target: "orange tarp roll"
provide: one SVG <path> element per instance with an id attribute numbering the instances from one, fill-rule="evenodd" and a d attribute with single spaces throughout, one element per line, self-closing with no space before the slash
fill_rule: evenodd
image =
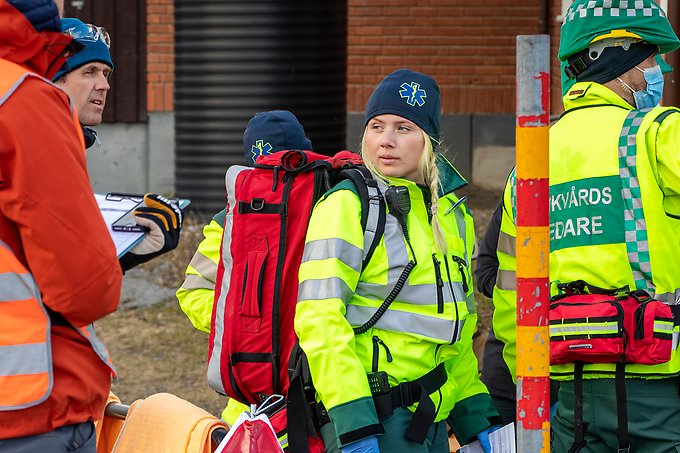
<path id="1" fill-rule="evenodd" d="M 165 393 L 157 393 L 145 399 L 135 401 L 131 406 L 124 424 L 112 451 L 114 453 L 161 452 L 168 453 L 211 453 L 211 432 L 218 428 L 228 429 L 226 423 L 218 419 L 204 410 L 188 402 L 173 395 Z"/>
<path id="2" fill-rule="evenodd" d="M 104 414 L 101 419 L 95 422 L 96 432 L 96 439 L 97 453 L 110 453 L 112 450 L 125 421 L 115 417 L 108 416 Z M 106 404 L 113 403 L 120 403 L 120 399 L 114 394 L 110 392 Z"/>

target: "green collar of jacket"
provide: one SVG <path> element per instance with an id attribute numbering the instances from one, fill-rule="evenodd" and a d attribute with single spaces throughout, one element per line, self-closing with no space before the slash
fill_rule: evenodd
<path id="1" fill-rule="evenodd" d="M 462 176 L 444 156 L 437 154 L 437 166 L 439 170 L 440 178 L 439 197 L 441 198 L 457 189 L 466 186 L 467 182 Z M 424 200 L 426 198 L 423 193 L 423 189 L 429 190 L 429 188 L 418 184 L 413 181 L 407 179 L 392 177 L 387 177 L 386 180 L 389 186 L 403 186 L 407 187 L 412 195 L 416 194 Z"/>
<path id="2" fill-rule="evenodd" d="M 436 164 L 439 171 L 440 179 L 439 197 L 441 197 L 467 185 L 468 183 L 453 165 L 448 160 L 442 153 L 436 153 Z"/>
<path id="3" fill-rule="evenodd" d="M 565 113 L 573 109 L 599 105 L 607 105 L 618 106 L 628 110 L 633 110 L 634 108 L 616 93 L 605 86 L 591 81 L 575 83 L 563 97 L 563 101 L 565 109 Z"/>

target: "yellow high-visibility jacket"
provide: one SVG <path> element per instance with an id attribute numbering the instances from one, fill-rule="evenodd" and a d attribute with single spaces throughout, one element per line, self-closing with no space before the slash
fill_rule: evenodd
<path id="1" fill-rule="evenodd" d="M 469 264 L 474 243 L 473 222 L 466 207 L 453 193 L 445 178 L 437 215 L 448 245 L 448 253 L 444 256 L 435 248 L 424 191 L 412 181 L 389 178 L 390 185 L 405 186 L 410 194 L 411 209 L 406 219 L 412 250 L 408 245 L 396 218 L 388 213 L 384 235 L 366 267 L 362 270 L 364 238 L 360 220 L 362 203 L 350 184 L 343 183 L 325 195 L 314 208 L 307 233 L 305 250 L 299 273 L 300 282 L 295 320 L 295 329 L 309 362 L 312 377 L 318 396 L 328 410 L 341 445 L 381 431 L 366 376 L 367 371 L 386 371 L 391 386 L 421 377 L 442 363 L 446 364 L 448 379 L 441 389 L 430 396 L 438 410 L 436 420 L 447 419 L 462 443 L 491 425 L 490 419 L 497 415 L 486 389 L 479 378 L 471 341 L 477 319 Z M 374 327 L 364 334 L 355 335 L 352 329 L 365 323 L 383 302 L 410 259 L 418 261 L 402 291 Z"/>
<path id="2" fill-rule="evenodd" d="M 210 332 L 212 310 L 214 302 L 215 285 L 217 269 L 220 256 L 220 247 L 224 230 L 224 224 L 226 213 L 226 209 L 217 213 L 203 229 L 204 238 L 199 245 L 185 272 L 185 279 L 181 287 L 177 290 L 176 295 L 182 310 L 193 324 L 196 329 L 206 332 Z"/>
<path id="3" fill-rule="evenodd" d="M 680 275 L 676 261 L 680 251 L 680 160 L 677 155 L 680 144 L 680 111 L 674 108 L 660 108 L 638 111 L 609 89 L 595 82 L 581 82 L 574 85 L 564 97 L 565 113 L 550 131 L 550 279 L 553 283 L 583 280 L 597 287 L 643 289 L 663 302 L 676 305 L 680 300 Z M 514 322 L 516 308 L 514 286 L 514 179 L 511 175 L 504 196 L 505 205 L 498 250 L 501 271 L 494 292 L 494 328 L 498 337 L 506 343 L 504 356 L 514 376 L 515 343 Z M 680 373 L 680 356 L 675 349 L 669 362 L 653 366 L 630 364 L 626 366 L 627 377 L 660 378 Z M 613 377 L 615 364 L 585 364 L 584 378 Z M 573 379 L 573 365 L 551 366 L 551 378 L 558 380 Z M 676 325 L 673 335 L 677 341 L 679 333 Z"/>
<path id="4" fill-rule="evenodd" d="M 203 229 L 204 238 L 199 245 L 186 270 L 184 284 L 176 291 L 176 296 L 182 309 L 196 329 L 210 333 L 212 311 L 214 303 L 214 299 L 216 276 L 226 213 L 226 209 L 216 214 Z M 248 409 L 247 406 L 230 397 L 220 417 L 231 426 L 242 412 Z"/>

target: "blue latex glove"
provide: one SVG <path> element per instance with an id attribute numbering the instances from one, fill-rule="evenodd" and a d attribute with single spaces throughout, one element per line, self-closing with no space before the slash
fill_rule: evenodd
<path id="1" fill-rule="evenodd" d="M 555 412 L 556 414 L 557 408 L 557 403 L 556 403 L 552 406 L 551 406 L 549 414 L 550 422 L 552 422 Z"/>
<path id="2" fill-rule="evenodd" d="M 489 434 L 501 428 L 501 426 L 493 426 L 486 429 L 477 434 L 477 437 L 485 453 L 492 453 L 492 449 L 491 444 L 489 438 Z"/>
<path id="3" fill-rule="evenodd" d="M 379 453 L 378 442 L 376 436 L 372 436 L 359 440 L 342 447 L 341 452 L 344 453 Z"/>

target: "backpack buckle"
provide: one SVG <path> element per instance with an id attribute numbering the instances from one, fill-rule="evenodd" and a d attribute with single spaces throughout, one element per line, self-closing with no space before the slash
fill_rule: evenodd
<path id="1" fill-rule="evenodd" d="M 414 400 L 411 388 L 411 382 L 405 382 L 398 385 L 401 407 L 407 408 L 414 404 Z"/>
<path id="2" fill-rule="evenodd" d="M 264 199 L 262 198 L 253 198 L 250 203 L 250 206 L 253 211 L 259 211 L 263 209 L 265 205 L 266 204 Z"/>

